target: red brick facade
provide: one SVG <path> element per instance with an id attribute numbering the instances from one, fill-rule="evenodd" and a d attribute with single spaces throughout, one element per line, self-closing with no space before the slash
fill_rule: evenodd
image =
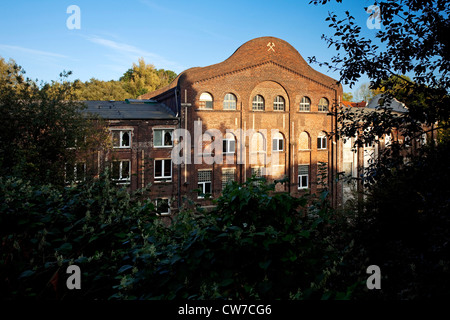
<path id="1" fill-rule="evenodd" d="M 266 177 L 269 181 L 284 176 L 289 177 L 290 183 L 285 186 L 278 185 L 276 190 L 289 192 L 295 196 L 306 192 L 298 185 L 299 165 L 308 165 L 301 170 L 306 170 L 308 177 L 300 184 L 315 193 L 318 188 L 318 162 L 327 163 L 329 187 L 335 204 L 340 204 L 341 188 L 332 178 L 342 169 L 342 149 L 339 142 L 331 138 L 324 138 L 318 142 L 318 138 L 334 130 L 337 121 L 333 115 L 334 109 L 342 97 L 342 88 L 335 80 L 312 69 L 292 46 L 281 39 L 270 37 L 263 37 L 249 41 L 236 50 L 232 56 L 223 62 L 206 67 L 189 69 L 179 75 L 175 81 L 166 88 L 141 96 L 140 99 L 153 99 L 170 107 L 180 118 L 179 128 L 188 130 L 194 139 L 194 121 L 201 120 L 203 132 L 208 129 L 219 129 L 225 137 L 226 130 L 261 131 L 266 145 L 264 150 L 258 154 L 251 153 L 252 137 L 235 137 L 244 143 L 246 151 L 242 154 L 236 150 L 229 155 L 235 159 L 234 164 L 193 164 L 195 140 L 187 149 L 187 155 L 193 160 L 191 164 L 173 165 L 173 171 L 181 173 L 172 182 L 172 194 L 180 192 L 179 196 L 185 196 L 203 205 L 209 205 L 208 201 L 200 198 L 194 190 L 201 187 L 210 192 L 214 198 L 221 194 L 226 168 L 235 169 L 226 173 L 236 181 L 243 182 L 256 170 L 251 168 L 264 166 L 270 174 Z M 230 106 L 223 100 L 231 94 L 235 97 L 235 109 L 226 108 Z M 304 96 L 310 100 L 309 110 L 300 110 L 300 105 Z M 212 99 L 212 103 L 199 101 L 203 93 L 207 93 Z M 277 166 L 272 166 L 267 160 L 276 155 L 279 160 Z M 320 101 L 327 101 L 327 111 L 319 110 Z M 272 129 L 277 129 L 282 135 L 275 142 Z M 261 161 L 256 164 L 249 164 L 255 155 L 259 156 Z M 260 99 L 255 108 L 264 110 L 254 110 L 253 103 L 254 99 Z M 148 148 L 147 153 L 156 156 L 156 152 Z M 210 173 L 198 173 L 207 169 Z M 209 178 L 211 185 L 205 186 Z M 138 177 L 136 186 L 140 185 Z M 263 98 L 254 98 L 258 95 Z"/>

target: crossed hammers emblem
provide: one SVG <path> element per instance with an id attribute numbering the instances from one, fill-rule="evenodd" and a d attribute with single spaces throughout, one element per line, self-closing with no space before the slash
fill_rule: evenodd
<path id="1" fill-rule="evenodd" d="M 274 52 L 276 51 L 274 50 L 275 44 L 272 42 L 270 42 L 266 45 L 269 47 L 268 51 L 272 50 Z"/>

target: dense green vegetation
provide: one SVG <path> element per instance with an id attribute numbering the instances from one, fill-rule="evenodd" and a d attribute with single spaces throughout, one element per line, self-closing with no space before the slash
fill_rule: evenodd
<path id="1" fill-rule="evenodd" d="M 360 143 L 371 142 L 394 127 L 413 137 L 422 133 L 420 124 L 439 124 L 440 136 L 409 154 L 404 145 L 394 144 L 374 162 L 364 176 L 364 193 L 353 207 L 330 209 L 326 187 L 320 195 L 308 195 L 298 198 L 274 191 L 275 185 L 253 178 L 241 185 L 234 183 L 228 185 L 221 196 L 215 200 L 216 207 L 208 213 L 186 201 L 178 214 L 171 218 L 158 216 L 145 188 L 131 194 L 113 183 L 106 172 L 96 179 L 89 179 L 77 185 L 64 186 L 64 163 L 74 157 L 74 150 L 85 152 L 103 146 L 102 127 L 88 126 L 80 116 L 75 84 L 65 80 L 40 86 L 25 78 L 20 67 L 0 60 L 0 213 L 0 298 L 5 299 L 356 299 L 362 300 L 445 299 L 450 297 L 450 264 L 449 173 L 450 143 L 445 129 L 449 123 L 448 104 L 448 43 L 446 32 L 450 25 L 439 12 L 450 13 L 448 1 L 421 1 L 378 1 L 387 25 L 377 36 L 387 42 L 387 50 L 376 55 L 378 48 L 360 37 L 360 31 L 349 13 L 343 21 L 330 14 L 331 26 L 336 29 L 335 38 L 328 38 L 330 45 L 347 48 L 348 57 L 337 56 L 331 63 L 342 66 L 341 81 L 351 83 L 366 71 L 373 80 L 371 87 L 407 103 L 411 111 L 397 118 L 386 108 L 380 117 L 370 113 L 364 119 L 347 117 L 339 134 L 349 136 L 368 125 L 374 128 Z M 136 95 L 143 93 L 149 84 L 137 74 L 146 74 L 148 68 L 140 62 L 119 81 L 129 82 L 123 89 Z M 76 263 L 81 269 L 81 290 L 69 290 L 66 285 L 67 267 Z M 368 290 L 366 268 L 375 264 L 381 269 L 381 290 Z M 392 19 L 405 14 L 404 24 Z M 406 72 L 413 72 L 411 79 L 400 76 Z M 431 39 L 435 46 L 425 46 Z M 326 4 L 329 0 L 311 1 Z"/>

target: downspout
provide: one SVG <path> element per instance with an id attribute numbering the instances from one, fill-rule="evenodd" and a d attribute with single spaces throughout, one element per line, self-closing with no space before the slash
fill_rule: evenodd
<path id="1" fill-rule="evenodd" d="M 177 199 L 178 205 L 178 209 L 180 212 L 181 208 L 181 163 L 179 163 L 178 166 L 178 186 L 177 195 L 178 201 Z M 181 107 L 177 98 L 177 93 L 178 95 L 179 87 L 177 83 L 177 86 L 174 91 L 176 106 L 177 110 L 178 128 L 181 129 Z"/>

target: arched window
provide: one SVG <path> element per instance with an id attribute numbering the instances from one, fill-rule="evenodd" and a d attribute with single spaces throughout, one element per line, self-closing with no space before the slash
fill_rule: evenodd
<path id="1" fill-rule="evenodd" d="M 299 141 L 299 149 L 302 150 L 309 150 L 310 148 L 310 138 L 308 133 L 307 132 L 303 132 L 300 134 Z"/>
<path id="2" fill-rule="evenodd" d="M 211 95 L 211 94 L 205 92 L 200 95 L 199 104 L 200 109 L 213 109 L 213 99 Z"/>
<path id="3" fill-rule="evenodd" d="M 264 101 L 263 97 L 260 95 L 256 95 L 253 99 L 252 106 L 252 110 L 257 111 L 264 111 L 265 108 Z"/>
<path id="4" fill-rule="evenodd" d="M 281 96 L 276 96 L 274 101 L 273 110 L 278 111 L 284 111 L 285 109 L 285 101 L 283 97 Z"/>
<path id="5" fill-rule="evenodd" d="M 328 106 L 329 104 L 327 99 L 325 98 L 321 98 L 319 102 L 318 109 L 319 112 L 324 112 L 328 111 Z"/>
<path id="6" fill-rule="evenodd" d="M 226 110 L 236 110 L 236 104 L 237 100 L 234 94 L 228 93 L 227 93 L 224 98 L 223 105 L 223 109 Z"/>
<path id="7" fill-rule="evenodd" d="M 265 139 L 262 133 L 258 132 L 257 132 L 253 134 L 251 144 L 251 152 L 266 152 Z"/>
<path id="8" fill-rule="evenodd" d="M 299 111 L 310 111 L 310 105 L 311 103 L 309 98 L 305 96 L 301 99 Z"/>
<path id="9" fill-rule="evenodd" d="M 324 150 L 322 149 L 327 149 L 327 137 L 325 133 L 323 132 L 322 132 L 318 135 L 317 142 L 317 149 Z"/>
<path id="10" fill-rule="evenodd" d="M 272 140 L 273 141 L 272 146 L 273 147 L 272 150 L 275 151 L 284 151 L 284 139 L 283 135 L 279 132 L 277 132 L 274 136 Z"/>

